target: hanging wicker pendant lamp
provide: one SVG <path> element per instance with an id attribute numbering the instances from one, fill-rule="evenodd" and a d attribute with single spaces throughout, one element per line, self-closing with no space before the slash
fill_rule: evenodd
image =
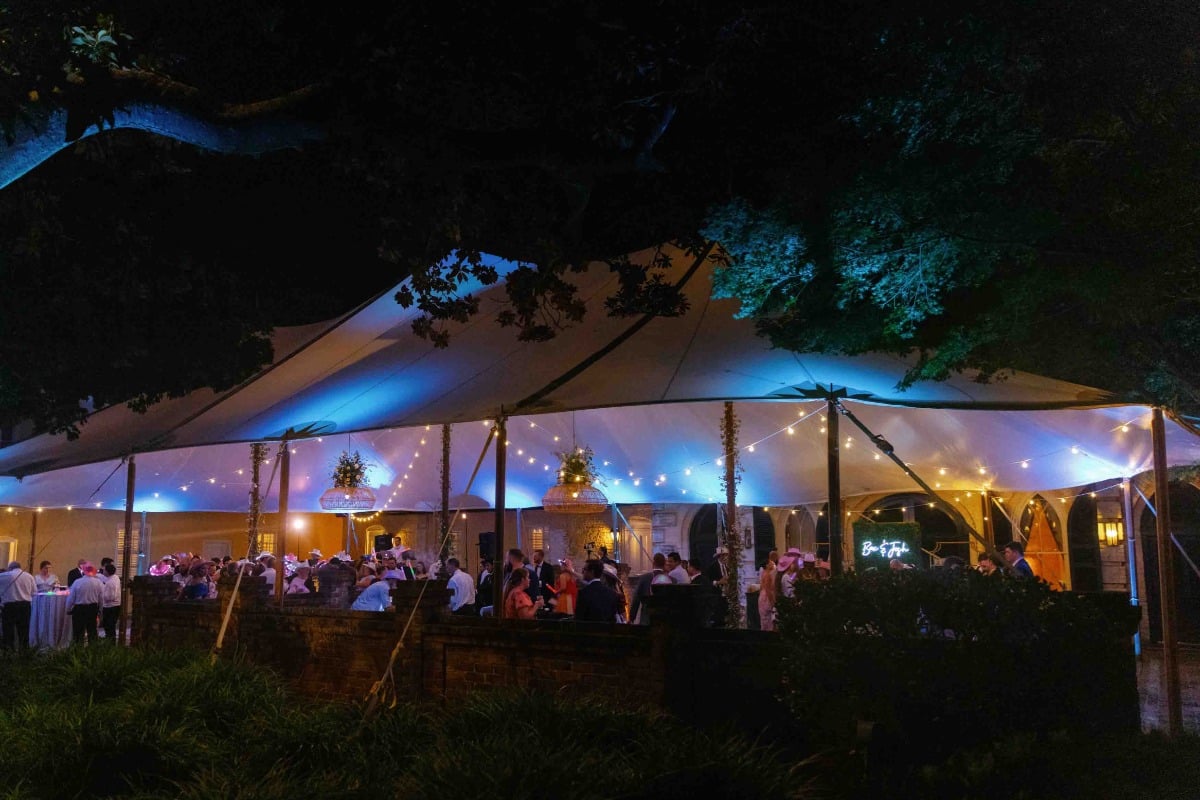
<path id="1" fill-rule="evenodd" d="M 543 508 L 549 512 L 568 514 L 594 514 L 604 512 L 608 505 L 608 500 L 602 491 L 587 483 L 568 483 L 560 482 L 549 488 L 542 498 Z"/>
<path id="2" fill-rule="evenodd" d="M 369 487 L 332 487 L 324 491 L 319 500 L 322 509 L 336 511 L 358 511 L 369 510 L 374 507 L 376 500 L 374 493 Z"/>

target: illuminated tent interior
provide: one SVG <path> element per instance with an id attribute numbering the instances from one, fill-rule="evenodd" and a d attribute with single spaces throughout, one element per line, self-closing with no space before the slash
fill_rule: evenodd
<path id="1" fill-rule="evenodd" d="M 493 320 L 504 286 L 465 286 L 481 296 L 481 313 L 466 323 L 450 325 L 450 347 L 439 349 L 411 333 L 414 310 L 400 308 L 391 289 L 335 322 L 276 332 L 277 362 L 240 386 L 221 395 L 205 390 L 159 404 L 143 415 L 118 406 L 94 413 L 75 442 L 63 436 L 35 436 L 0 451 L 0 504 L 25 507 L 125 507 L 124 455 L 137 453 L 135 511 L 246 511 L 250 482 L 250 442 L 271 442 L 271 459 L 285 434 L 292 453 L 288 510 L 315 513 L 341 451 L 359 451 L 369 466 L 366 481 L 378 496 L 376 510 L 437 510 L 441 504 L 442 424 L 450 424 L 452 507 L 489 508 L 496 488 L 494 454 L 481 455 L 493 417 L 508 415 L 507 507 L 536 508 L 557 474 L 557 452 L 585 444 L 593 449 L 607 498 L 618 503 L 703 503 L 721 499 L 721 420 L 724 401 L 734 401 L 744 470 L 737 497 L 741 505 L 823 504 L 828 493 L 824 393 L 832 388 L 870 431 L 885 438 L 913 472 L 944 491 L 1056 491 L 1129 477 L 1153 466 L 1149 407 L 1120 404 L 1098 390 L 1020 372 L 986 385 L 967 375 L 897 391 L 906 363 L 889 355 L 850 357 L 777 351 L 755 333 L 752 321 L 736 318 L 736 301 L 711 299 L 712 264 L 679 254 L 666 279 L 683 284 L 691 309 L 679 318 L 609 318 L 602 307 L 617 278 L 602 264 L 576 277 L 590 309 L 584 321 L 549 342 L 523 342 Z M 913 490 L 913 479 L 876 449 L 866 434 L 842 417 L 839 432 L 843 497 Z M 1174 464 L 1200 462 L 1200 439 L 1178 424 L 1167 422 L 1168 462 Z M 502 278 L 515 265 L 493 260 Z M 273 510 L 279 493 L 275 486 L 264 510 Z"/>

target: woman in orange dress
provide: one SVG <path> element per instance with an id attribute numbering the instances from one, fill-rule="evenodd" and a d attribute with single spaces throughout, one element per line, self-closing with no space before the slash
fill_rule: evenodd
<path id="1" fill-rule="evenodd" d="M 555 611 L 559 613 L 574 615 L 578 592 L 578 584 L 572 561 L 568 558 L 560 561 L 560 568 L 555 587 L 556 591 L 556 600 Z"/>
<path id="2" fill-rule="evenodd" d="M 528 590 L 530 583 L 529 571 L 523 567 L 517 567 L 510 574 L 504 590 L 504 618 L 530 620 L 535 618 L 537 610 L 542 607 L 543 599 L 539 596 L 535 601 L 529 597 Z"/>

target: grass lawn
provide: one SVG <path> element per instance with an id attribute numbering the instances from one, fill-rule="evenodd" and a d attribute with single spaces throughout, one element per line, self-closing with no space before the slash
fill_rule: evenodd
<path id="1" fill-rule="evenodd" d="M 313 702 L 289 692 L 270 671 L 226 661 L 211 666 L 204 653 L 99 647 L 36 655 L 0 655 L 0 798 L 194 798 L 198 800 L 278 798 L 528 798 L 535 800 L 578 798 L 855 798 L 864 797 L 989 798 L 1179 798 L 1200 796 L 1200 740 L 1140 736 L 1112 742 L 1016 739 L 952 758 L 948 763 L 884 781 L 864 775 L 862 754 L 847 752 L 810 755 L 789 752 L 786 742 L 753 741 L 729 730 L 697 730 L 650 710 L 612 708 L 600 701 L 513 692 L 482 693 L 460 703 L 424 706 L 396 705 L 368 718 L 360 707 Z"/>

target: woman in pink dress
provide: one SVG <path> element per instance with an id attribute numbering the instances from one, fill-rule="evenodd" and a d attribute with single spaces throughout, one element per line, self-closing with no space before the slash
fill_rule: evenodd
<path id="1" fill-rule="evenodd" d="M 776 561 L 778 557 L 777 551 L 773 550 L 769 554 L 766 563 L 760 571 L 759 578 L 760 588 L 758 596 L 758 608 L 760 623 L 760 629 L 764 631 L 775 631 L 774 621 L 777 590 L 777 572 Z"/>

